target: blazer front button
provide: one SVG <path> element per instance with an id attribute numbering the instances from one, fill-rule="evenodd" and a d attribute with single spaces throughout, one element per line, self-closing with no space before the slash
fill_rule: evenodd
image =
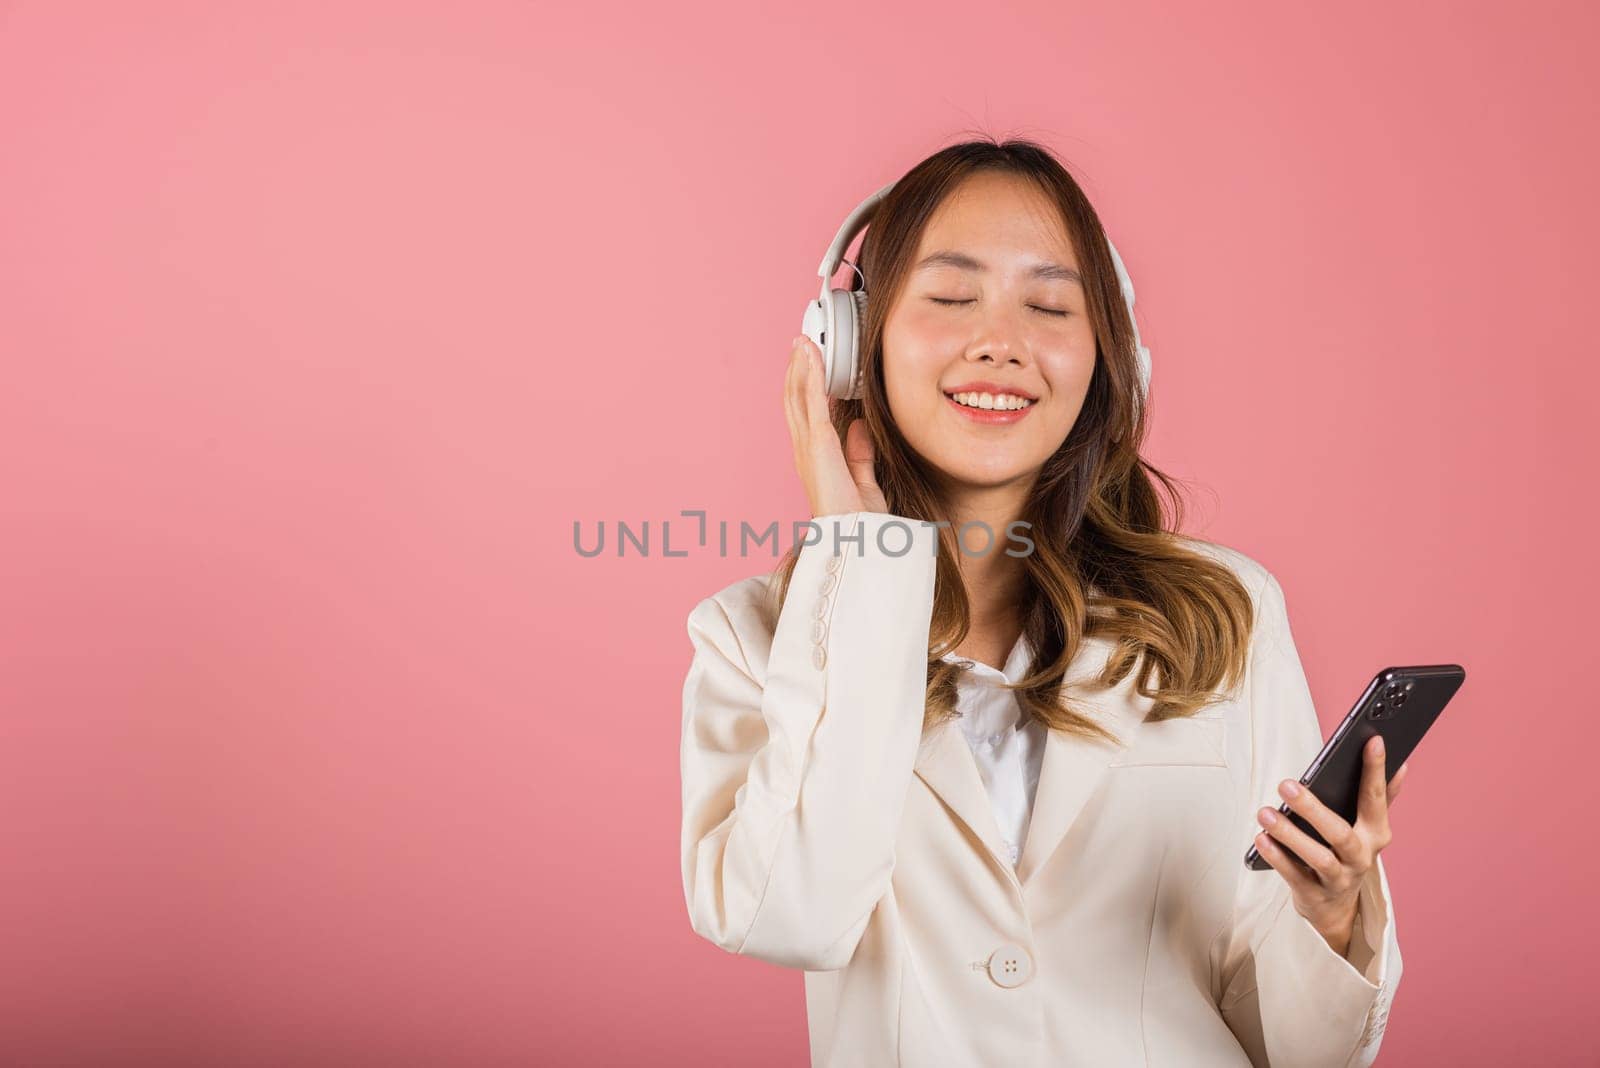
<path id="1" fill-rule="evenodd" d="M 1026 950 L 1016 944 L 1006 944 L 995 950 L 989 959 L 988 969 L 992 979 L 1000 986 L 1006 988 L 1017 987 L 1028 981 L 1032 973 L 1032 961 Z"/>
<path id="2" fill-rule="evenodd" d="M 820 645 L 813 648 L 812 661 L 816 669 L 820 670 L 824 668 L 826 661 L 826 650 Z"/>
<path id="3" fill-rule="evenodd" d="M 813 617 L 818 620 L 823 619 L 827 612 L 828 604 L 828 599 L 824 596 L 818 598 L 814 606 L 813 613 Z"/>
<path id="4" fill-rule="evenodd" d="M 812 625 L 811 636 L 812 642 L 819 645 L 824 641 L 826 634 L 827 626 L 826 622 L 820 619 L 814 619 Z"/>
<path id="5" fill-rule="evenodd" d="M 826 571 L 830 574 L 836 574 L 842 565 L 842 557 L 838 555 L 833 555 L 828 558 L 825 564 Z"/>
<path id="6" fill-rule="evenodd" d="M 825 596 L 831 593 L 837 581 L 837 575 L 833 573 L 826 574 L 820 585 L 820 593 Z"/>

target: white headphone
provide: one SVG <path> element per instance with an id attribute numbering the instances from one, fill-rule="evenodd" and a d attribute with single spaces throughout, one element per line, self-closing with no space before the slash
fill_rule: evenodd
<path id="1" fill-rule="evenodd" d="M 889 183 L 866 198 L 846 217 L 822 260 L 818 273 L 822 281 L 819 297 L 808 303 L 803 316 L 802 332 L 821 348 L 827 396 L 839 399 L 850 399 L 860 396 L 860 362 L 861 332 L 867 296 L 864 277 L 855 263 L 850 264 L 864 286 L 860 289 L 830 289 L 831 280 L 841 263 L 844 253 L 857 234 L 862 230 L 895 183 Z M 1133 287 L 1119 254 L 1107 238 L 1122 294 L 1132 320 L 1135 296 Z M 1150 372 L 1150 351 L 1140 342 L 1137 324 L 1134 319 L 1133 331 L 1139 362 L 1141 403 L 1148 395 Z"/>

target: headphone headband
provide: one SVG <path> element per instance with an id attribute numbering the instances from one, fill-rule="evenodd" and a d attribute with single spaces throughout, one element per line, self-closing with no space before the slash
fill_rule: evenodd
<path id="1" fill-rule="evenodd" d="M 844 254 L 855 237 L 867 224 L 881 202 L 893 188 L 896 183 L 890 182 L 871 194 L 853 209 L 840 226 L 822 261 L 818 272 L 822 282 L 822 296 L 826 297 L 831 279 L 840 266 Z"/>

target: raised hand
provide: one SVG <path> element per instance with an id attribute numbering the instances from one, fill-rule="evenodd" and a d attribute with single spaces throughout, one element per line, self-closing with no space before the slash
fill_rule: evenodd
<path id="1" fill-rule="evenodd" d="M 796 337 L 789 362 L 784 391 L 785 410 L 791 434 L 796 469 L 806 489 L 813 517 L 861 511 L 887 512 L 887 504 L 873 472 L 874 450 L 865 421 L 857 418 L 849 426 L 843 446 L 830 419 L 829 401 L 824 391 L 824 376 L 820 351 L 807 337 Z"/>

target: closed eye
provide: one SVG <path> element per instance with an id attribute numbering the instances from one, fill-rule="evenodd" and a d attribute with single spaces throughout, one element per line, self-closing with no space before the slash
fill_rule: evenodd
<path id="1" fill-rule="evenodd" d="M 956 306 L 973 303 L 972 299 L 962 300 L 957 300 L 929 297 L 928 299 L 937 304 L 949 306 Z M 1051 316 L 1064 317 L 1071 314 L 1064 310 L 1053 309 L 1029 305 L 1036 310 Z"/>

